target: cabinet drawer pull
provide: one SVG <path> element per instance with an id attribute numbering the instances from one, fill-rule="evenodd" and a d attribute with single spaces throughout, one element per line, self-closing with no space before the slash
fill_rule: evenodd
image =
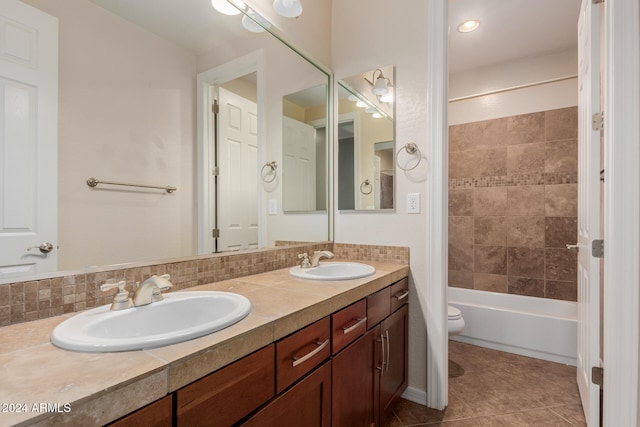
<path id="1" fill-rule="evenodd" d="M 318 347 L 307 354 L 301 357 L 293 356 L 293 367 L 295 367 L 306 361 L 319 353 L 329 344 L 329 340 L 328 339 L 323 342 L 318 341 L 314 343 L 319 346 Z"/>
<path id="2" fill-rule="evenodd" d="M 357 329 L 358 327 L 367 322 L 367 317 L 363 317 L 365 318 L 358 318 L 356 323 L 349 327 L 342 327 L 343 333 L 345 335 L 350 333 Z"/>
<path id="3" fill-rule="evenodd" d="M 409 293 L 409 291 L 407 290 L 403 292 L 404 293 L 394 295 L 394 298 L 398 299 L 396 300 L 401 300 L 407 297 Z"/>
<path id="4" fill-rule="evenodd" d="M 387 353 L 386 370 L 388 371 L 390 363 L 390 343 L 389 332 L 387 329 L 386 333 L 386 337 Z"/>
<path id="5" fill-rule="evenodd" d="M 381 365 L 376 368 L 381 371 L 381 378 L 384 374 L 386 361 L 385 360 L 385 345 L 384 341 L 385 337 L 384 333 L 382 333 L 377 341 L 377 342 L 381 343 L 381 359 L 380 364 Z"/>

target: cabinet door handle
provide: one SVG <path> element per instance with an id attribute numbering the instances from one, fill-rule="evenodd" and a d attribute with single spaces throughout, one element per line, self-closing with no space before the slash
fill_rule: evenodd
<path id="1" fill-rule="evenodd" d="M 384 334 L 381 334 L 379 340 L 376 341 L 381 343 L 381 353 L 382 351 L 381 360 L 381 364 L 377 369 L 381 371 L 381 378 L 384 373 L 385 359 L 385 351 L 384 338 L 385 338 Z"/>
<path id="2" fill-rule="evenodd" d="M 328 339 L 323 342 L 318 341 L 314 343 L 319 346 L 318 347 L 305 355 L 301 357 L 293 356 L 293 367 L 295 367 L 306 361 L 316 355 L 320 352 L 329 344 L 329 340 Z"/>
<path id="3" fill-rule="evenodd" d="M 363 317 L 365 318 L 358 318 L 356 322 L 356 323 L 351 326 L 347 327 L 342 327 L 343 333 L 344 335 L 348 334 L 352 332 L 367 321 L 367 317 Z"/>
<path id="4" fill-rule="evenodd" d="M 404 291 L 404 292 L 394 295 L 394 299 L 395 297 L 397 300 L 401 300 L 405 298 L 409 295 L 409 291 L 407 290 Z"/>
<path id="5" fill-rule="evenodd" d="M 387 351 L 387 355 L 386 370 L 388 371 L 390 363 L 390 343 L 389 332 L 387 329 L 386 334 L 386 339 Z"/>

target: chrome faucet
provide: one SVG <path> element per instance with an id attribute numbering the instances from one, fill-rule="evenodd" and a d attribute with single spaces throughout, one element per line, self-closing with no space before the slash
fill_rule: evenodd
<path id="1" fill-rule="evenodd" d="M 154 275 L 146 280 L 138 286 L 132 298 L 133 305 L 136 307 L 150 304 L 150 303 L 163 300 L 162 291 L 167 290 L 173 286 L 169 280 L 171 275 L 166 274 L 161 276 Z"/>
<path id="2" fill-rule="evenodd" d="M 317 267 L 319 264 L 320 259 L 324 257 L 330 259 L 334 257 L 334 253 L 324 250 L 326 251 L 314 251 L 314 252 L 310 259 L 311 267 Z"/>

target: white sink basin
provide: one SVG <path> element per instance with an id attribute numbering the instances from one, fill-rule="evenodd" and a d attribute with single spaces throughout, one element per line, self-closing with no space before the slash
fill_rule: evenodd
<path id="1" fill-rule="evenodd" d="M 164 300 L 147 305 L 118 311 L 110 311 L 110 305 L 98 307 L 78 314 L 64 321 L 54 329 L 51 338 L 53 344 L 64 349 L 86 352 L 107 352 L 136 350 L 172 344 L 203 336 L 225 328 L 239 321 L 249 314 L 251 307 L 250 301 L 242 295 L 227 292 L 206 291 L 164 293 Z"/>
<path id="2" fill-rule="evenodd" d="M 347 280 L 361 278 L 369 276 L 375 273 L 375 268 L 366 264 L 354 262 L 321 262 L 317 267 L 303 268 L 299 266 L 292 267 L 290 270 L 291 275 L 298 278 L 313 280 Z"/>

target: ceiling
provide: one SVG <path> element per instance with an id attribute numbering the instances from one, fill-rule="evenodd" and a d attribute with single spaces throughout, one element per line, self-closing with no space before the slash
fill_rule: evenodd
<path id="1" fill-rule="evenodd" d="M 581 0 L 449 0 L 450 48 L 450 72 L 454 73 L 522 57 L 552 52 L 577 46 L 577 21 Z M 207 52 L 226 40 L 246 33 L 240 22 L 240 16 L 228 16 L 217 13 L 211 6 L 210 0 L 89 0 L 175 43 L 196 54 Z M 480 29 L 463 35 L 456 30 L 457 25 L 465 19 L 477 19 L 481 21 Z"/>
<path id="2" fill-rule="evenodd" d="M 581 0 L 449 0 L 449 66 L 450 74 L 528 56 L 533 56 L 577 47 L 577 25 Z M 456 28 L 462 21 L 474 18 L 482 23 L 476 31 L 469 33 L 459 33 Z"/>

